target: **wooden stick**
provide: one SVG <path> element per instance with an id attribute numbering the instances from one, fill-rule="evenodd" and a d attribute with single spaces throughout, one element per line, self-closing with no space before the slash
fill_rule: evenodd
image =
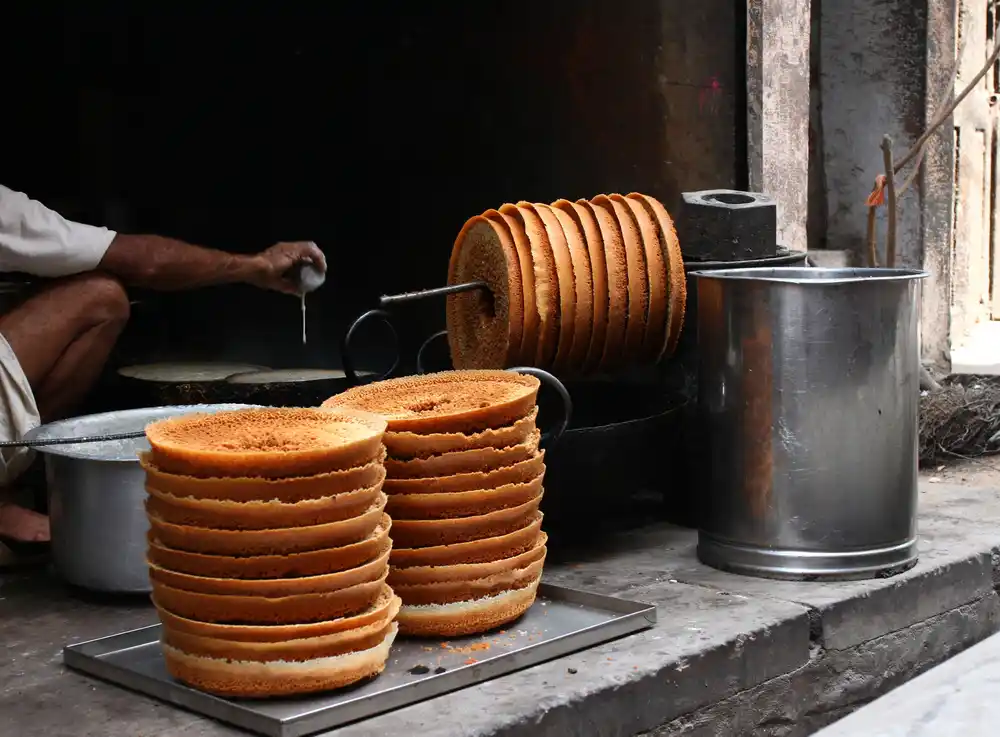
<path id="1" fill-rule="evenodd" d="M 876 205 L 868 205 L 867 232 L 868 265 L 872 268 L 878 267 L 878 257 L 876 235 Z"/>
<path id="2" fill-rule="evenodd" d="M 919 385 L 921 390 L 926 390 L 932 392 L 938 391 L 941 387 L 927 368 L 921 362 L 919 373 Z"/>
<path id="3" fill-rule="evenodd" d="M 957 107 L 972 91 L 985 76 L 1000 55 L 1000 39 L 999 37 L 992 51 L 982 68 L 963 90 L 952 100 L 950 104 L 936 115 L 926 130 L 918 139 L 908 153 L 895 164 L 894 173 L 898 172 L 918 155 L 924 145 L 940 126 L 954 111 Z"/>
<path id="4" fill-rule="evenodd" d="M 887 221 L 886 244 L 886 266 L 893 269 L 896 264 L 897 242 L 897 219 L 896 196 L 892 149 L 892 138 L 888 135 L 884 135 L 881 146 L 883 154 L 886 180 L 886 202 L 888 216 Z"/>
<path id="5" fill-rule="evenodd" d="M 947 83 L 941 90 L 938 96 L 938 101 L 934 109 L 939 110 L 950 102 L 954 96 L 956 82 L 959 69 L 959 62 L 964 49 L 964 42 L 957 50 L 955 62 L 952 66 L 951 71 L 947 78 Z M 922 167 L 926 155 L 927 147 L 921 145 L 911 171 L 901 184 L 896 187 L 897 197 L 901 197 L 915 181 Z"/>

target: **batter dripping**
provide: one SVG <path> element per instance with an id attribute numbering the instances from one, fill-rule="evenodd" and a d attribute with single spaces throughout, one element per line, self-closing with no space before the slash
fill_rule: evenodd
<path id="1" fill-rule="evenodd" d="M 309 262 L 305 262 L 299 266 L 297 277 L 300 295 L 302 327 L 302 342 L 304 346 L 307 342 L 306 319 L 306 295 L 320 287 L 325 282 L 325 273 L 320 271 Z"/>
<path id="2" fill-rule="evenodd" d="M 305 291 L 300 294 L 301 302 L 302 334 L 302 342 L 304 346 L 307 342 L 306 319 L 306 308 Z"/>

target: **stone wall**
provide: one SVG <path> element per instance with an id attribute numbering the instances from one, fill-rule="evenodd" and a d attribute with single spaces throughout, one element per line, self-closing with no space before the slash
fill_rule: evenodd
<path id="1" fill-rule="evenodd" d="M 813 149 L 810 165 L 810 247 L 849 251 L 862 264 L 866 239 L 866 198 L 883 166 L 880 142 L 884 133 L 893 137 L 895 157 L 903 156 L 925 129 L 948 85 L 954 61 L 955 8 L 952 3 L 914 2 L 907 0 L 813 0 L 811 137 Z M 953 172 L 952 125 L 948 121 L 929 143 L 922 174 L 899 201 L 898 242 L 900 265 L 925 268 L 932 272 L 924 287 L 923 355 L 946 368 L 949 360 Z M 880 210 L 878 224 L 880 247 L 884 253 L 885 208 Z"/>

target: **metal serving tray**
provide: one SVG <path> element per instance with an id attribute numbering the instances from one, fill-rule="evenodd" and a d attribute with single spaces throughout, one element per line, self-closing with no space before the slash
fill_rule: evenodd
<path id="1" fill-rule="evenodd" d="M 67 666 L 229 724 L 270 737 L 299 737 L 327 730 L 469 686 L 651 627 L 657 619 L 654 606 L 542 583 L 535 604 L 522 618 L 505 629 L 483 636 L 453 639 L 446 641 L 397 638 L 382 676 L 357 687 L 306 698 L 258 701 L 217 698 L 182 685 L 167 674 L 160 648 L 160 624 L 65 647 L 62 655 Z"/>

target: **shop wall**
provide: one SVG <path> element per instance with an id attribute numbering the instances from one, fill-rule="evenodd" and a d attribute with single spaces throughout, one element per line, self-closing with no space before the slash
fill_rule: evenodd
<path id="1" fill-rule="evenodd" d="M 338 366 L 337 343 L 353 316 L 375 304 L 378 294 L 443 284 L 451 244 L 466 217 L 507 201 L 576 198 L 603 192 L 639 190 L 656 195 L 674 209 L 682 190 L 745 185 L 745 109 L 739 4 L 726 0 L 613 3 L 540 2 L 326 4 L 313 10 L 240 8 L 240 12 L 128 6 L 37 7 L 12 13 L 17 74 L 7 84 L 3 126 L 18 145 L 5 152 L 2 182 L 60 207 L 69 215 L 129 231 L 155 232 L 234 251 L 251 252 L 278 240 L 313 238 L 324 248 L 331 265 L 331 280 L 309 304 L 310 344 L 303 349 L 298 340 L 299 306 L 294 300 L 233 287 L 180 295 L 142 295 L 118 360 L 240 359 L 278 366 Z M 415 306 L 404 319 L 408 344 L 443 326 L 443 304 Z M 366 361 L 379 362 L 381 337 L 373 334 L 362 343 Z"/>
<path id="2" fill-rule="evenodd" d="M 824 221 L 818 221 L 812 235 L 815 246 L 864 252 L 867 210 L 865 202 L 876 176 L 884 171 L 880 146 L 883 134 L 891 135 L 901 156 L 923 131 L 926 48 L 926 17 L 924 4 L 901 0 L 814 0 L 814 49 L 819 73 L 813 91 L 814 108 L 813 129 L 821 147 L 815 167 L 823 174 L 818 184 L 824 189 L 816 201 L 825 201 Z M 903 261 L 911 265 L 920 263 L 919 235 L 920 207 L 918 199 L 919 188 L 911 188 L 900 202 L 899 232 Z"/>

